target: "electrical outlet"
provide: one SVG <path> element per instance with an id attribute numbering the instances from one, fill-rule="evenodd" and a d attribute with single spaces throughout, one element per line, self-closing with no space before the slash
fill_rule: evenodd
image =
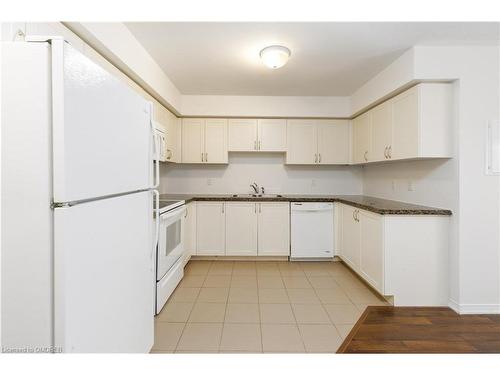
<path id="1" fill-rule="evenodd" d="M 210 186 L 212 185 L 212 180 L 213 179 L 209 178 L 207 180 L 207 185 Z"/>

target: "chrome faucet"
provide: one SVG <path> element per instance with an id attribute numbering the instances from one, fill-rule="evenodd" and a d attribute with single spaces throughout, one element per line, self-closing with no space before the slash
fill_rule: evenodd
<path id="1" fill-rule="evenodd" d="M 257 194 L 259 193 L 259 187 L 254 181 L 254 183 L 250 185 L 253 189 L 256 195 Z"/>

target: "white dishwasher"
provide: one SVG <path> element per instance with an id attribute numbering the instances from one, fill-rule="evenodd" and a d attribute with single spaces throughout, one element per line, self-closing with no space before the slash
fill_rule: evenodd
<path id="1" fill-rule="evenodd" d="M 334 207 L 333 203 L 316 202 L 291 202 L 291 259 L 299 259 L 312 258 L 316 259 L 323 258 L 333 258 L 334 254 Z"/>

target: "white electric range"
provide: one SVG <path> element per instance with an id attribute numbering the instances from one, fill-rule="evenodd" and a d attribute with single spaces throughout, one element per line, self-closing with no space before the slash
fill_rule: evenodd
<path id="1" fill-rule="evenodd" d="M 184 200 L 168 200 L 159 202 L 160 213 L 159 218 L 159 238 L 156 256 L 156 300 L 155 313 L 158 314 L 182 278 L 184 273 L 184 248 L 182 238 L 182 219 L 186 210 Z"/>

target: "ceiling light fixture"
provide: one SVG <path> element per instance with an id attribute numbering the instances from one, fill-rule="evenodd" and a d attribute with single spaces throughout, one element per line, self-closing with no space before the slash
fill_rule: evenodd
<path id="1" fill-rule="evenodd" d="M 260 56 L 263 64 L 272 69 L 278 69 L 286 64 L 292 52 L 287 48 L 283 46 L 277 45 L 272 45 L 274 46 L 269 46 L 265 48 L 260 51 Z"/>

